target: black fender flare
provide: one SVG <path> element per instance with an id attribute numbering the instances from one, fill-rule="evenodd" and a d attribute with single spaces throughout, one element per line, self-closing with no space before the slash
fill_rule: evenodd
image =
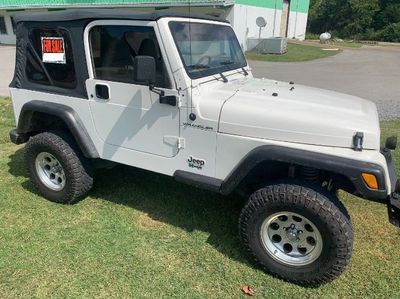
<path id="1" fill-rule="evenodd" d="M 43 113 L 55 116 L 59 118 L 64 122 L 75 139 L 85 157 L 90 158 L 99 158 L 99 155 L 94 145 L 79 116 L 71 107 L 56 103 L 34 100 L 24 104 L 21 110 L 18 123 L 18 126 L 16 130 L 18 134 L 22 134 L 29 135 L 31 127 L 31 120 L 34 113 L 37 112 Z"/>
<path id="2" fill-rule="evenodd" d="M 348 178 L 353 184 L 355 188 L 362 197 L 370 199 L 386 199 L 387 193 L 384 169 L 379 165 L 367 162 L 340 157 L 327 154 L 273 145 L 265 145 L 254 149 L 246 155 L 238 165 L 228 176 L 221 186 L 221 193 L 226 194 L 231 193 L 234 189 L 246 176 L 252 169 L 260 163 L 266 161 L 275 161 L 298 165 L 311 167 L 322 170 L 342 175 Z M 362 173 L 369 173 L 376 176 L 378 182 L 379 190 L 372 190 L 366 185 L 361 176 Z"/>
<path id="3" fill-rule="evenodd" d="M 262 162 L 275 161 L 296 165 L 307 166 L 345 176 L 354 185 L 355 189 L 360 196 L 367 199 L 376 200 L 383 200 L 387 198 L 387 190 L 384 169 L 379 165 L 367 162 L 340 157 L 327 154 L 280 146 L 272 145 L 265 145 L 256 148 L 249 152 L 238 164 L 224 180 L 221 180 L 181 170 L 174 172 L 175 180 L 213 191 L 217 191 L 225 195 L 231 194 L 235 189 L 251 171 L 255 167 Z M 378 183 L 378 190 L 371 190 L 365 183 L 361 176 L 362 173 L 369 173 L 376 176 Z"/>

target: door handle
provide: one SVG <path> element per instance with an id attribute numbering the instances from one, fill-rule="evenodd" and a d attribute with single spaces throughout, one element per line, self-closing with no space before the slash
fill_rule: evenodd
<path id="1" fill-rule="evenodd" d="M 95 87 L 96 97 L 100 99 L 107 100 L 109 99 L 110 95 L 109 91 L 109 87 L 107 85 L 101 84 L 96 84 Z"/>

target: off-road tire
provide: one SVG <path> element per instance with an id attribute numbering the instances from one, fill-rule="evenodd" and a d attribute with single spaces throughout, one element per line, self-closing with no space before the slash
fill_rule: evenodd
<path id="1" fill-rule="evenodd" d="M 293 182 L 272 184 L 258 190 L 251 195 L 240 216 L 239 227 L 241 240 L 245 248 L 259 265 L 267 272 L 282 279 L 301 285 L 315 286 L 324 284 L 337 278 L 345 269 L 351 259 L 353 239 L 353 231 L 349 215 L 341 202 L 333 195 L 321 188 L 300 182 Z M 296 266 L 280 263 L 270 255 L 263 245 L 261 235 L 261 225 L 265 219 L 274 213 L 285 211 L 299 214 L 311 220 L 320 232 L 323 240 L 322 252 L 314 262 L 304 266 Z"/>
<path id="2" fill-rule="evenodd" d="M 90 160 L 84 157 L 72 136 L 68 132 L 62 131 L 53 131 L 38 134 L 30 138 L 25 147 L 25 163 L 31 180 L 42 196 L 51 201 L 66 204 L 72 204 L 81 199 L 87 194 L 92 187 L 93 183 L 93 168 Z M 41 152 L 46 152 L 52 155 L 59 161 L 63 168 L 65 175 L 65 187 L 59 191 L 55 191 L 47 187 L 39 178 L 35 165 L 36 158 Z"/>

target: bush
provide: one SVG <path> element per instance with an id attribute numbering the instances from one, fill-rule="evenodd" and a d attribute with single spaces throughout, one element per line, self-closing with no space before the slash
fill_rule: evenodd
<path id="1" fill-rule="evenodd" d="M 319 40 L 320 35 L 319 34 L 307 32 L 306 35 L 306 40 Z"/>
<path id="2" fill-rule="evenodd" d="M 388 25 L 382 30 L 378 33 L 379 38 L 384 41 L 393 42 L 400 42 L 400 22 L 398 23 L 393 23 Z"/>
<path id="3" fill-rule="evenodd" d="M 333 33 L 343 38 L 361 40 L 378 40 L 394 42 L 400 42 L 400 0 L 310 0 L 310 4 L 308 30 L 311 33 L 319 34 L 326 31 Z"/>

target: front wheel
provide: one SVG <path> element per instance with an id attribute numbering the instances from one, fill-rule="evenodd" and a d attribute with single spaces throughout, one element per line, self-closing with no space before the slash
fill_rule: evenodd
<path id="1" fill-rule="evenodd" d="M 312 186 L 305 186 L 301 183 L 295 182 L 290 184 L 278 184 L 270 185 L 255 192 L 250 197 L 240 216 L 240 236 L 245 247 L 253 257 L 267 272 L 289 281 L 304 285 L 318 285 L 326 283 L 338 277 L 345 269 L 351 257 L 353 238 L 352 226 L 347 212 L 338 199 L 322 189 Z"/>

